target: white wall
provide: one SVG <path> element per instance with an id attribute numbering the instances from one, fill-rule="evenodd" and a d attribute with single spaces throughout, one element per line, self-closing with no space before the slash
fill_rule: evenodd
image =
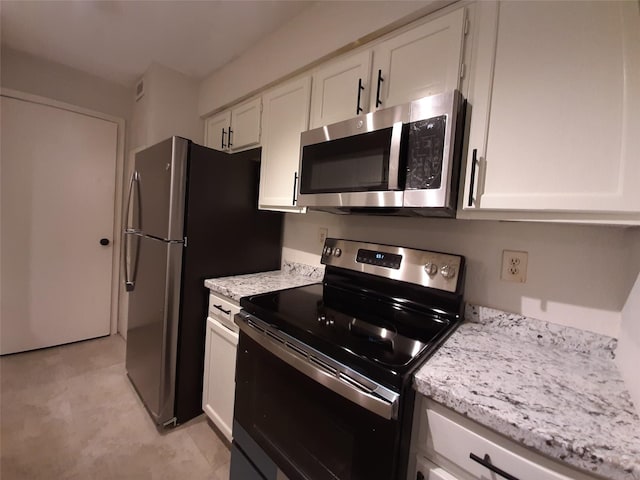
<path id="1" fill-rule="evenodd" d="M 198 88 L 199 82 L 192 78 L 154 62 L 143 76 L 145 94 L 141 99 L 133 103 L 133 108 L 130 149 L 134 149 L 144 146 L 152 145 L 171 136 L 176 135 L 191 139 L 198 143 L 202 143 L 204 135 L 204 124 L 197 114 Z"/>
<path id="2" fill-rule="evenodd" d="M 404 23 L 449 4 L 453 0 L 417 1 L 362 1 L 318 2 L 306 10 L 275 32 L 259 42 L 250 50 L 211 75 L 202 82 L 199 95 L 198 112 L 203 116 L 295 71 L 347 45 L 359 42 L 362 38 L 394 23 Z"/>
<path id="3" fill-rule="evenodd" d="M 438 219 L 363 216 L 357 215 L 341 216 L 312 211 L 305 215 L 287 214 L 285 221 L 283 259 L 318 264 L 321 245 L 318 240 L 318 227 L 329 227 L 329 236 L 391 244 L 462 254 L 468 259 L 465 296 L 468 302 L 491 307 L 565 325 L 573 326 L 616 337 L 620 327 L 620 314 L 640 267 L 640 262 L 629 262 L 632 240 L 639 238 L 630 234 L 634 230 L 614 227 Z M 502 249 L 526 250 L 530 254 L 526 284 L 511 283 L 500 280 Z"/>
<path id="4" fill-rule="evenodd" d="M 637 411 L 640 415 L 640 376 L 638 372 L 638 364 L 640 360 L 640 274 L 636 274 L 635 283 L 623 309 L 616 360 L 628 388 Z M 635 229 L 628 233 L 631 246 L 628 260 L 632 270 L 640 271 L 640 229 Z"/>
<path id="5" fill-rule="evenodd" d="M 3 87 L 41 96 L 115 116 L 122 118 L 128 121 L 131 115 L 132 99 L 132 89 L 113 83 L 70 67 L 52 62 L 3 46 L 0 55 L 0 82 Z"/>

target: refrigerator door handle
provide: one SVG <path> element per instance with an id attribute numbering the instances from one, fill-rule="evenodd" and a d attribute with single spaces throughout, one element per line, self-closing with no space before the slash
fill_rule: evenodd
<path id="1" fill-rule="evenodd" d="M 124 261 L 125 286 L 125 290 L 129 292 L 133 291 L 135 287 L 135 266 L 137 262 L 137 250 L 136 253 L 136 259 L 133 263 L 129 261 L 129 242 L 132 238 L 131 235 L 140 235 L 141 231 L 137 229 L 126 226 L 124 230 L 125 235 L 124 244 L 124 253 L 123 257 Z M 131 178 L 129 189 L 125 220 L 126 224 L 128 225 L 130 219 L 131 209 L 131 203 L 134 191 L 139 192 L 139 188 L 136 188 L 139 182 L 139 173 L 134 171 Z M 139 238 L 136 238 L 136 251 L 139 247 Z M 134 265 L 133 272 L 130 272 L 130 264 Z M 130 273 L 134 273 L 133 274 L 133 278 L 130 278 Z"/>
<path id="2" fill-rule="evenodd" d="M 124 262 L 125 292 L 132 292 L 135 287 L 135 278 L 137 258 L 140 240 L 140 236 L 134 233 L 125 231 L 124 240 L 124 252 L 123 256 Z M 136 245 L 135 260 L 130 261 L 129 252 L 129 241 L 135 241 Z M 130 272 L 130 266 L 133 265 L 133 269 Z"/>

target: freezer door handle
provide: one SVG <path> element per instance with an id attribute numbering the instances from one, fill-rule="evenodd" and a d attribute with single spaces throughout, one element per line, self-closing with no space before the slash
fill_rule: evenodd
<path id="1" fill-rule="evenodd" d="M 129 222 L 131 219 L 131 211 L 132 201 L 134 193 L 139 193 L 139 188 L 137 188 L 139 184 L 139 173 L 136 171 L 134 171 L 131 177 L 127 201 L 127 205 L 125 217 L 125 229 L 124 229 L 126 233 L 138 233 L 141 231 L 135 227 L 129 226 Z"/>

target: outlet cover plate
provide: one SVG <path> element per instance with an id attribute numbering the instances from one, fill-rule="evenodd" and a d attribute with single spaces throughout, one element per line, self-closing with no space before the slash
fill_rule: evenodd
<path id="1" fill-rule="evenodd" d="M 501 280 L 519 283 L 525 283 L 527 276 L 528 256 L 528 252 L 523 251 L 503 250 L 501 276 Z"/>

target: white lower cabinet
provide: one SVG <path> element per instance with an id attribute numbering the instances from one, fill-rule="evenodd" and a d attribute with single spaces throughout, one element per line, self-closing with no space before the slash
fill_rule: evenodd
<path id="1" fill-rule="evenodd" d="M 479 480 L 493 478 L 516 478 L 520 480 L 595 480 L 593 477 L 536 453 L 430 400 L 420 397 L 416 404 L 414 428 L 419 430 L 413 434 L 414 469 L 410 469 L 408 479 L 449 480 Z"/>
<path id="2" fill-rule="evenodd" d="M 238 304 L 230 300 L 212 293 L 210 294 L 209 315 L 207 319 L 205 357 L 202 406 L 205 413 L 230 442 L 232 438 L 232 428 L 234 403 L 236 350 L 238 341 L 238 328 L 233 322 L 233 317 L 240 309 Z"/>

